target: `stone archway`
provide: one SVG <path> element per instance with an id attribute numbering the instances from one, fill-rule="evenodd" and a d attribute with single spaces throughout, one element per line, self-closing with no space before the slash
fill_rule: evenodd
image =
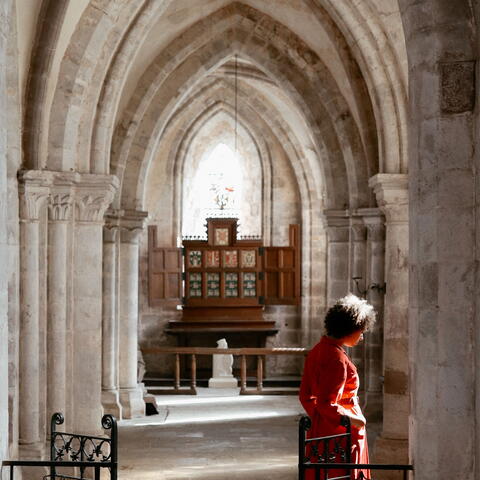
<path id="1" fill-rule="evenodd" d="M 315 320 L 325 307 L 325 290 L 335 292 L 348 288 L 354 262 L 361 263 L 363 251 L 382 242 L 366 240 L 363 219 L 372 214 L 378 227 L 381 222 L 367 178 L 377 173 L 406 173 L 404 118 L 404 74 L 401 54 L 390 46 L 393 41 L 373 3 L 350 4 L 325 0 L 304 0 L 298 19 L 312 12 L 317 20 L 303 33 L 283 9 L 271 10 L 272 2 L 211 2 L 201 10 L 192 12 L 190 22 L 180 19 L 181 28 L 159 29 L 166 9 L 176 20 L 175 1 L 133 2 L 97 0 L 64 10 L 54 2 L 44 2 L 45 9 L 56 8 L 52 29 L 40 27 L 34 56 L 48 45 L 49 52 L 32 65 L 24 141 L 27 167 L 38 169 L 32 178 L 44 178 L 50 204 L 51 227 L 43 208 L 40 234 L 64 229 L 54 222 L 68 222 L 68 233 L 59 249 L 63 256 L 72 249 L 74 262 L 60 265 L 71 289 L 62 296 L 60 314 L 72 303 L 75 311 L 67 313 L 70 320 L 84 313 L 97 315 L 103 306 L 103 339 L 120 333 L 109 329 L 120 315 L 127 319 L 126 330 L 136 334 L 135 299 L 127 293 L 136 288 L 134 256 L 138 256 L 138 239 L 145 220 L 145 185 L 149 167 L 158 155 L 158 146 L 180 109 L 198 97 L 212 101 L 200 91 L 226 58 L 237 52 L 253 64 L 252 74 L 266 78 L 285 96 L 278 101 L 264 89 L 249 104 L 259 121 L 270 125 L 269 142 L 256 142 L 267 160 L 280 153 L 288 158 L 301 191 L 304 232 L 304 290 L 314 301 L 305 303 L 302 328 L 309 332 L 319 327 Z M 107 212 L 103 251 L 104 271 L 113 275 L 103 277 L 104 300 L 94 295 L 95 310 L 76 309 L 80 303 L 87 306 L 90 293 L 85 275 L 82 296 L 72 286 L 71 266 L 82 267 L 82 255 L 90 252 L 75 248 L 79 242 L 88 240 L 86 222 L 93 221 L 97 241 L 106 206 L 113 207 Z M 330 282 L 314 270 L 326 271 L 327 229 L 331 252 L 335 242 L 348 257 L 342 277 Z M 95 383 L 90 398 L 83 397 L 76 407 L 66 398 L 74 417 L 99 399 L 100 358 L 93 358 Z M 103 366 L 104 393 L 108 388 L 113 404 L 118 408 L 115 380 L 119 365 L 107 371 L 116 360 L 109 356 Z M 102 245 L 95 245 L 94 285 L 100 285 Z M 41 258 L 47 276 L 59 266 L 42 251 Z M 379 197 L 388 205 L 382 190 L 388 179 L 377 176 Z M 129 376 L 123 386 L 134 389 L 134 369 L 129 364 Z M 118 298 L 108 294 L 120 290 L 125 301 L 116 312 Z M 109 192 L 102 201 L 96 196 L 101 189 Z M 44 297 L 41 311 L 53 308 Z M 66 211 L 68 215 L 57 219 L 54 212 Z M 109 172 L 119 177 L 121 187 L 109 176 Z M 355 259 L 352 253 L 355 244 L 361 254 Z M 246 97 L 254 91 L 247 80 Z M 162 40 L 152 43 L 153 32 Z M 389 268 L 394 283 L 397 271 Z M 114 341 L 103 348 L 117 348 Z M 42 167 L 56 173 L 40 173 Z M 171 150 L 174 155 L 182 137 Z M 75 352 L 81 350 L 78 343 L 72 346 Z M 393 18 L 398 14 L 392 1 Z M 108 205 L 115 190 L 115 200 Z M 58 287 L 60 281 L 47 288 Z M 340 235 L 333 241 L 334 232 Z"/>

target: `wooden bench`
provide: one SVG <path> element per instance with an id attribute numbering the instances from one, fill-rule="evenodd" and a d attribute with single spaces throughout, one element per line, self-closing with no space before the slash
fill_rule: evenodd
<path id="1" fill-rule="evenodd" d="M 307 470 L 313 470 L 315 480 L 323 480 L 334 479 L 328 475 L 331 470 L 335 470 L 335 480 L 345 479 L 350 479 L 352 470 L 363 469 L 370 469 L 373 476 L 373 471 L 382 470 L 398 471 L 402 472 L 403 480 L 407 480 L 409 472 L 413 471 L 413 465 L 381 464 L 356 464 L 351 462 L 351 426 L 348 417 L 342 417 L 341 423 L 346 429 L 345 433 L 335 435 L 313 438 L 307 438 L 307 432 L 311 426 L 311 421 L 309 417 L 305 415 L 300 418 L 299 425 L 299 453 L 298 464 L 299 480 L 305 480 Z M 363 472 L 360 472 L 359 478 L 364 480 Z M 339 475 L 338 470 L 344 470 L 343 474 Z"/>
<path id="2" fill-rule="evenodd" d="M 60 413 L 54 413 L 51 419 L 50 454 L 50 460 L 7 460 L 2 462 L 2 467 L 9 468 L 9 479 L 14 480 L 15 467 L 44 467 L 49 473 L 43 476 L 43 480 L 64 480 L 68 479 L 83 480 L 92 476 L 84 477 L 93 472 L 93 479 L 100 480 L 101 469 L 108 469 L 111 480 L 117 480 L 118 465 L 117 456 L 117 421 L 112 415 L 104 415 L 102 419 L 102 428 L 109 431 L 110 436 L 93 436 L 57 431 L 56 427 L 64 423 L 64 416 Z M 60 473 L 59 469 L 63 471 L 68 468 L 68 473 Z"/>

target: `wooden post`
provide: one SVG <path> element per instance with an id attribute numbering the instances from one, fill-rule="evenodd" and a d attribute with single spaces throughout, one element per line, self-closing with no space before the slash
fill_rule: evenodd
<path id="1" fill-rule="evenodd" d="M 241 387 L 240 394 L 241 394 L 245 393 L 247 386 L 246 364 L 246 356 L 242 354 L 241 359 Z"/>
<path id="2" fill-rule="evenodd" d="M 175 382 L 174 386 L 175 390 L 179 390 L 180 388 L 180 356 L 177 352 L 175 355 Z"/>
<path id="3" fill-rule="evenodd" d="M 197 394 L 196 389 L 196 355 L 192 353 L 191 358 L 191 393 L 196 395 Z"/>
<path id="4" fill-rule="evenodd" d="M 260 392 L 263 390 L 263 357 L 259 355 L 257 358 L 257 391 Z"/>

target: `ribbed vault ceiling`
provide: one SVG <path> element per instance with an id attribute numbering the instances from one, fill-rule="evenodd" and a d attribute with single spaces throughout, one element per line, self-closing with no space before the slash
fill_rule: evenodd
<path id="1" fill-rule="evenodd" d="M 170 150 L 174 159 L 183 140 L 174 134 L 166 144 L 166 133 L 174 124 L 177 133 L 185 135 L 214 103 L 229 111 L 233 106 L 233 57 L 239 55 L 238 80 L 239 120 L 252 137 L 263 139 L 267 151 L 280 144 L 288 157 L 306 197 L 316 192 L 315 200 L 324 199 L 325 208 L 352 209 L 374 205 L 367 179 L 379 171 L 405 171 L 404 114 L 406 99 L 404 41 L 396 0 L 367 0 L 347 5 L 329 0 L 186 0 L 164 1 L 86 0 L 73 7 L 61 8 L 52 0 L 43 3 L 41 14 L 57 27 L 39 28 L 33 53 L 50 45 L 50 57 L 32 63 L 26 94 L 32 101 L 28 105 L 25 137 L 27 167 L 117 174 L 122 184 L 115 204 L 126 209 L 144 208 L 145 178 L 160 148 Z"/>

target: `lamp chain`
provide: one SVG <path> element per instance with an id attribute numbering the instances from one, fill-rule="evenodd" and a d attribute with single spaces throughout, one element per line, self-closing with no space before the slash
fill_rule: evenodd
<path id="1" fill-rule="evenodd" d="M 237 122 L 238 102 L 238 98 L 237 100 L 238 94 L 238 83 L 237 85 L 238 77 L 237 53 L 236 55 L 235 53 L 235 64 L 234 77 L 235 81 L 234 85 L 235 95 L 235 102 L 234 106 L 235 114 L 235 133 L 234 131 L 235 139 L 235 154 L 237 154 L 237 128 L 238 120 Z"/>

